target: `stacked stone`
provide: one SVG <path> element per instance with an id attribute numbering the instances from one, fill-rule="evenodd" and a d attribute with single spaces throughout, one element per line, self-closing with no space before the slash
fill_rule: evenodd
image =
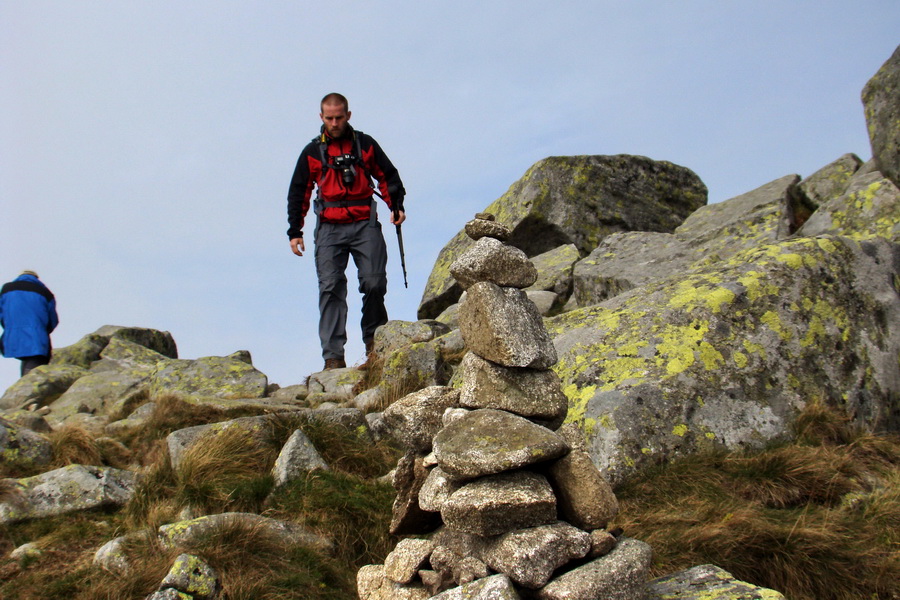
<path id="1" fill-rule="evenodd" d="M 421 599 L 537 598 L 543 600 L 587 598 L 644 599 L 645 579 L 651 556 L 649 546 L 636 540 L 618 539 L 605 529 L 618 510 L 615 495 L 588 455 L 577 426 L 563 424 L 569 406 L 558 377 L 551 369 L 558 357 L 539 311 L 522 290 L 535 282 L 538 272 L 522 251 L 505 243 L 511 231 L 482 212 L 464 228 L 475 244 L 451 266 L 451 274 L 466 291 L 459 310 L 459 328 L 469 351 L 460 365 L 462 385 L 457 389 L 435 385 L 405 397 L 384 411 L 384 420 L 407 450 L 392 479 L 397 491 L 391 533 L 429 537 L 402 540 L 381 565 L 364 566 L 358 574 L 358 591 L 362 600 Z"/>

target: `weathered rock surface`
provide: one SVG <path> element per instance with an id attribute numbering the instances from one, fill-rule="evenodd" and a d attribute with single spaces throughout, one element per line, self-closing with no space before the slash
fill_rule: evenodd
<path id="1" fill-rule="evenodd" d="M 397 496 L 394 501 L 392 511 L 392 520 L 389 531 L 395 535 L 412 535 L 428 533 L 436 529 L 440 524 L 440 516 L 434 512 L 423 510 L 419 503 L 419 493 L 428 476 L 429 472 L 424 463 L 424 457 L 414 452 L 410 452 L 403 456 L 399 461 L 392 478 L 392 485 L 397 492 Z"/>
<path id="2" fill-rule="evenodd" d="M 560 297 L 555 292 L 545 291 L 525 290 L 526 298 L 535 304 L 539 314 L 543 317 L 549 316 L 560 303 Z"/>
<path id="3" fill-rule="evenodd" d="M 450 270 L 451 274 L 463 289 L 467 289 L 472 285 L 480 281 L 489 281 L 501 287 L 527 288 L 537 280 L 537 270 L 523 251 L 490 237 L 484 237 L 478 240 L 451 265 Z"/>
<path id="4" fill-rule="evenodd" d="M 561 359 L 556 368 L 570 402 L 569 419 L 581 423 L 592 456 L 614 485 L 645 464 L 710 447 L 748 448 L 788 436 L 793 418 L 809 398 L 823 398 L 842 407 L 868 430 L 898 429 L 898 410 L 883 400 L 900 395 L 900 367 L 896 359 L 900 346 L 900 297 L 894 284 L 900 265 L 897 246 L 881 239 L 859 242 L 846 238 L 825 236 L 787 240 L 740 253 L 723 265 L 692 271 L 628 292 L 599 305 L 561 315 L 547 321 Z"/>
<path id="5" fill-rule="evenodd" d="M 722 260 L 743 250 L 784 238 L 791 233 L 793 208 L 799 201 L 800 192 L 798 185 L 801 179 L 798 175 L 787 175 L 727 201 L 703 206 L 689 216 L 674 232 L 679 239 L 687 241 L 706 255 L 715 254 L 717 259 Z"/>
<path id="6" fill-rule="evenodd" d="M 423 539 L 413 539 L 409 538 L 400 541 L 385 559 L 384 568 L 385 576 L 398 583 L 407 584 L 413 581 L 419 570 L 425 566 L 435 546 L 434 541 Z"/>
<path id="7" fill-rule="evenodd" d="M 537 280 L 527 290 L 538 290 L 551 291 L 562 297 L 567 297 L 571 290 L 571 277 L 575 263 L 582 258 L 575 244 L 563 245 L 531 258 L 538 274 Z"/>
<path id="8" fill-rule="evenodd" d="M 853 178 L 844 194 L 821 205 L 799 231 L 797 235 L 814 236 L 825 234 L 840 235 L 857 239 L 869 239 L 880 236 L 900 244 L 900 220 L 897 216 L 900 212 L 900 188 L 877 171 Z"/>
<path id="9" fill-rule="evenodd" d="M 483 358 L 507 367 L 528 367 L 546 370 L 557 361 L 556 352 L 543 324 L 542 317 L 535 306 L 520 289 L 501 287 L 489 282 L 480 282 L 468 288 L 465 300 L 461 303 L 459 319 L 460 330 L 468 348 Z"/>
<path id="10" fill-rule="evenodd" d="M 96 551 L 93 558 L 93 564 L 97 566 L 113 573 L 122 574 L 127 573 L 130 567 L 126 554 L 126 550 L 128 539 L 126 536 L 119 536 L 107 542 Z"/>
<path id="11" fill-rule="evenodd" d="M 549 524 L 556 521 L 556 504 L 554 494 L 546 478 L 535 473 L 519 470 L 481 478 L 468 483 L 452 494 L 444 504 L 441 515 L 446 525 L 456 530 L 484 537 L 498 535 L 512 530 Z"/>
<path id="12" fill-rule="evenodd" d="M 33 403 L 39 406 L 45 406 L 60 396 L 77 380 L 88 373 L 86 369 L 77 365 L 60 364 L 56 365 L 46 365 L 35 368 L 10 386 L 0 398 L 0 409 L 7 409 L 23 407 Z"/>
<path id="13" fill-rule="evenodd" d="M 536 589 L 543 586 L 549 581 L 555 570 L 573 560 L 582 558 L 587 555 L 591 547 L 590 534 L 564 522 L 557 523 L 509 532 L 491 540 L 484 551 L 483 556 L 485 563 L 497 572 L 507 575 L 517 584 L 530 589 Z"/>
<path id="14" fill-rule="evenodd" d="M 60 397 L 49 404 L 52 410 L 47 419 L 53 424 L 61 424 L 77 413 L 88 413 L 97 415 L 108 414 L 139 394 L 146 392 L 152 376 L 160 362 L 171 360 L 161 354 L 130 341 L 119 338 L 112 338 L 101 352 L 97 360 L 93 362 L 85 375 L 74 381 Z"/>
<path id="15" fill-rule="evenodd" d="M 900 185 L 900 45 L 890 57 L 867 83 L 862 92 L 862 97 L 873 155 L 879 170 L 899 187 Z"/>
<path id="16" fill-rule="evenodd" d="M 449 332 L 450 328 L 443 324 L 434 320 L 406 321 L 394 320 L 387 323 L 376 330 L 373 348 L 377 355 L 386 357 L 396 350 L 418 343 L 429 342 Z"/>
<path id="17" fill-rule="evenodd" d="M 570 450 L 565 441 L 551 430 L 508 412 L 492 409 L 478 409 L 467 414 L 439 431 L 434 438 L 434 449 L 438 464 L 444 472 L 457 479 L 470 479 L 526 467 L 559 458 Z"/>
<path id="18" fill-rule="evenodd" d="M 618 512 L 618 502 L 610 485 L 595 466 L 586 450 L 580 431 L 576 425 L 569 423 L 561 429 L 560 433 L 569 445 L 571 449 L 569 453 L 549 466 L 547 474 L 556 492 L 559 516 L 568 522 L 587 531 L 605 528 Z"/>
<path id="19" fill-rule="evenodd" d="M 50 443 L 45 437 L 26 428 L 17 425 L 0 417 L 0 465 L 6 465 L 22 467 L 38 467 L 49 464 L 52 459 L 52 447 Z"/>
<path id="20" fill-rule="evenodd" d="M 683 272 L 698 259 L 697 251 L 687 242 L 670 233 L 640 232 L 624 232 L 610 235 L 584 259 L 577 262 L 573 269 L 573 290 L 568 309 L 594 305 L 634 288 L 669 276 L 674 272 Z"/>
<path id="21" fill-rule="evenodd" d="M 593 250 L 606 235 L 622 231 L 673 231 L 682 220 L 707 201 L 707 188 L 694 173 L 687 169 L 664 161 L 656 161 L 640 156 L 600 156 L 549 157 L 535 164 L 505 194 L 485 209 L 512 230 L 508 243 L 522 250 L 529 256 L 538 255 L 563 245 L 575 244 L 584 256 Z M 474 241 L 462 230 L 441 251 L 426 285 L 418 312 L 418 319 L 433 318 L 459 299 L 461 288 L 449 275 L 450 266 Z"/>
<path id="22" fill-rule="evenodd" d="M 249 529 L 269 535 L 286 545 L 302 545 L 328 552 L 334 544 L 328 539 L 313 533 L 301 526 L 294 523 L 269 518 L 253 513 L 241 513 L 233 512 L 204 516 L 194 519 L 163 525 L 158 529 L 158 538 L 165 548 L 185 548 L 200 539 L 206 539 L 229 529 Z"/>
<path id="23" fill-rule="evenodd" d="M 576 263 L 573 274 L 573 292 L 567 309 L 592 306 L 626 291 L 664 279 L 675 273 L 683 273 L 700 264 L 716 264 L 743 250 L 787 238 L 809 215 L 809 201 L 802 190 L 802 183 L 798 175 L 787 175 L 749 192 L 719 203 L 702 207 L 689 216 L 673 233 L 631 232 L 610 235 L 584 259 Z M 832 192 L 842 182 L 845 188 L 849 177 L 841 175 L 850 168 L 846 160 L 837 162 L 808 183 L 811 189 L 821 193 Z M 834 183 L 829 176 L 839 180 Z"/>
<path id="24" fill-rule="evenodd" d="M 430 592 L 421 585 L 413 586 L 397 583 L 386 577 L 384 565 L 366 565 L 357 572 L 357 587 L 360 600 L 425 600 L 431 597 Z"/>
<path id="25" fill-rule="evenodd" d="M 510 229 L 505 225 L 496 221 L 495 216 L 489 213 L 478 213 L 476 218 L 466 223 L 464 230 L 467 236 L 472 239 L 477 241 L 485 237 L 489 237 L 501 241 L 506 241 L 512 233 Z"/>
<path id="26" fill-rule="evenodd" d="M 50 365 L 65 364 L 77 365 L 88 369 L 94 361 L 98 360 L 102 351 L 109 343 L 114 338 L 134 343 L 154 351 L 170 359 L 178 358 L 177 347 L 171 333 L 147 328 L 105 325 L 93 333 L 85 336 L 73 345 L 54 350 Z"/>
<path id="27" fill-rule="evenodd" d="M 842 196 L 845 192 L 853 175 L 857 173 L 863 164 L 860 158 L 854 154 L 847 153 L 802 180 L 799 185 L 800 190 L 811 205 L 809 209 L 814 210 L 829 201 Z M 804 215 L 803 221 L 807 220 L 809 215 Z"/>
<path id="28" fill-rule="evenodd" d="M 248 352 L 237 352 L 225 357 L 205 357 L 194 360 L 173 360 L 166 363 L 153 373 L 149 388 L 150 394 L 169 393 L 179 393 L 188 395 L 227 397 L 259 398 L 266 395 L 268 381 L 265 375 L 252 366 Z"/>
<path id="29" fill-rule="evenodd" d="M 133 494 L 139 477 L 135 472 L 107 467 L 71 465 L 31 477 L 14 480 L 14 489 L 10 498 L 0 504 L 0 524 L 58 515 L 104 507 L 122 507 Z"/>
<path id="30" fill-rule="evenodd" d="M 436 466 L 431 469 L 422 485 L 418 495 L 419 507 L 425 511 L 440 512 L 444 504 L 451 494 L 461 487 L 462 483 L 452 478 L 445 472 L 441 468 Z"/>
<path id="31" fill-rule="evenodd" d="M 46 434 L 51 432 L 52 428 L 43 416 L 44 412 L 48 409 L 37 409 L 33 410 L 19 409 L 8 410 L 3 413 L 6 419 L 13 424 L 30 430 L 36 433 Z"/>
<path id="32" fill-rule="evenodd" d="M 651 564 L 652 554 L 650 546 L 638 540 L 627 539 L 621 541 L 612 552 L 563 574 L 549 582 L 546 586 L 536 592 L 534 597 L 540 600 L 591 600 L 599 598 L 606 600 L 642 600 L 646 598 L 646 577 Z"/>
<path id="33" fill-rule="evenodd" d="M 700 565 L 684 571 L 655 579 L 648 584 L 647 593 L 647 600 L 737 600 L 748 598 L 759 600 L 784 600 L 785 596 L 776 591 L 737 580 L 728 572 L 713 565 Z"/>
<path id="34" fill-rule="evenodd" d="M 517 600 L 521 598 L 509 578 L 501 574 L 479 579 L 465 585 L 445 591 L 433 597 L 433 600 Z"/>
<path id="35" fill-rule="evenodd" d="M 445 360 L 441 337 L 429 341 L 412 343 L 408 346 L 395 350 L 385 357 L 382 372 L 382 378 L 377 387 L 382 393 L 396 396 L 396 390 L 420 389 L 429 386 L 442 386 L 448 383 L 450 376 L 450 370 Z"/>
<path id="36" fill-rule="evenodd" d="M 505 367 L 483 359 L 473 352 L 468 352 L 459 366 L 462 380 L 459 401 L 461 406 L 474 409 L 483 408 L 492 408 L 506 411 L 547 424 L 552 429 L 564 418 L 568 409 L 568 400 L 562 392 L 560 379 L 554 371 Z"/>
<path id="37" fill-rule="evenodd" d="M 431 386 L 411 394 L 395 402 L 384 411 L 383 417 L 386 425 L 392 431 L 395 438 L 407 449 L 427 453 L 431 451 L 433 438 L 443 426 L 442 417 L 447 408 L 457 405 L 459 400 L 459 391 L 445 386 Z"/>
<path id="38" fill-rule="evenodd" d="M 276 486 L 281 486 L 300 478 L 311 471 L 316 470 L 330 470 L 328 465 L 321 456 L 307 436 L 299 429 L 294 431 L 281 450 L 276 460 L 272 471 Z"/>
<path id="39" fill-rule="evenodd" d="M 220 584 L 216 570 L 200 557 L 192 554 L 180 554 L 175 560 L 171 568 L 159 586 L 160 591 L 173 590 L 189 595 L 193 600 L 212 600 L 218 596 L 220 589 Z"/>

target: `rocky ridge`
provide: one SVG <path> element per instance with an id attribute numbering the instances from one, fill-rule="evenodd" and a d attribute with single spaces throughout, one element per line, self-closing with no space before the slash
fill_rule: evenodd
<path id="1" fill-rule="evenodd" d="M 791 422 L 808 398 L 824 399 L 870 432 L 900 429 L 900 250 L 900 195 L 896 154 L 900 56 L 895 51 L 862 94 L 874 150 L 870 162 L 848 153 L 806 178 L 791 174 L 725 202 L 705 207 L 703 184 L 685 169 L 639 157 L 559 157 L 539 163 L 487 210 L 499 214 L 504 224 L 482 218 L 462 232 L 462 246 L 443 252 L 433 278 L 450 285 L 432 300 L 423 297 L 419 322 L 390 321 L 376 334 L 376 349 L 385 366 L 378 384 L 356 394 L 364 375 L 352 368 L 312 374 L 306 383 L 279 388 L 253 367 L 249 353 L 180 360 L 171 334 L 146 328 L 106 326 L 57 353 L 50 365 L 36 369 L 0 397 L 0 448 L 4 468 L 40 469 L 51 460 L 47 432 L 71 425 L 88 429 L 104 444 L 115 445 L 113 433 L 146 420 L 154 395 L 173 392 L 200 406 L 294 414 L 337 422 L 375 437 L 391 434 L 410 449 L 393 474 L 398 493 L 391 530 L 406 536 L 434 531 L 447 517 L 460 531 L 433 538 L 428 560 L 442 569 L 410 568 L 405 554 L 428 555 L 420 541 L 406 539 L 372 582 L 416 581 L 426 591 L 465 581 L 443 597 L 498 598 L 512 592 L 528 594 L 498 558 L 491 567 L 468 542 L 512 537 L 506 548 L 514 554 L 522 531 L 556 524 L 523 526 L 500 533 L 489 509 L 473 514 L 481 485 L 443 509 L 452 486 L 523 471 L 536 491 L 547 467 L 581 455 L 612 485 L 625 481 L 645 465 L 702 450 L 751 448 L 789 437 Z M 0 503 L 3 522 L 123 505 L 140 478 L 136 471 L 75 465 L 26 478 L 2 480 L 17 492 Z M 532 450 L 525 442 L 504 455 L 500 473 L 483 474 L 494 467 L 446 432 L 435 450 L 439 431 L 469 431 L 465 416 L 476 413 L 494 430 L 516 416 L 522 439 L 541 438 L 540 453 L 562 452 L 559 457 L 511 468 Z M 629 205 L 613 183 L 647 176 L 650 185 L 660 172 L 669 189 L 684 188 L 683 200 L 648 225 L 647 215 L 628 216 Z M 707 565 L 651 583 L 645 591 L 651 598 L 726 588 L 767 597 Z M 282 482 L 325 464 L 299 432 L 284 449 L 277 477 Z M 173 576 L 160 584 L 162 597 L 212 597 L 221 590 Z M 560 522 L 589 535 L 604 528 L 578 518 L 551 484 Z M 307 543 L 327 551 L 329 541 L 281 522 L 267 523 L 275 531 L 286 531 L 286 543 Z M 199 437 L 238 426 L 253 434 L 271 415 L 210 425 Z M 123 568 L 116 538 L 96 556 L 105 569 Z M 518 496 L 530 497 L 536 513 L 549 519 L 549 496 L 522 492 L 533 488 L 520 483 Z M 174 460 L 198 431 L 175 432 L 167 446 Z M 622 217 L 584 233 L 576 230 L 608 211 Z M 397 389 L 415 390 L 382 414 L 377 411 Z M 533 547 L 558 548 L 563 543 L 548 530 Z M 257 524 L 259 516 L 233 512 L 216 518 Z M 12 552 L 17 561 L 40 551 L 26 545 Z M 595 218 L 576 215 L 587 195 Z M 173 529 L 196 531 L 191 514 Z M 621 539 L 617 546 L 640 547 L 638 540 Z M 549 218 L 543 208 L 553 206 L 564 212 Z M 517 337 L 521 327 L 530 336 L 525 344 Z"/>

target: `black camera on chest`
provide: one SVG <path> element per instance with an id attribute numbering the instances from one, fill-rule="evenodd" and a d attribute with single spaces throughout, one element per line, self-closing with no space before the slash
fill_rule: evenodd
<path id="1" fill-rule="evenodd" d="M 349 187 L 354 183 L 356 175 L 356 166 L 357 160 L 355 156 L 349 153 L 333 157 L 332 162 L 333 168 L 340 171 L 342 180 L 345 185 Z"/>

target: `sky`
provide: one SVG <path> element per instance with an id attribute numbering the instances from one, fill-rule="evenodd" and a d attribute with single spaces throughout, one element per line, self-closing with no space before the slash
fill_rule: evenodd
<path id="1" fill-rule="evenodd" d="M 351 125 L 374 136 L 400 171 L 407 193 L 403 232 L 409 287 L 404 289 L 394 228 L 384 225 L 389 250 L 387 306 L 391 319 L 414 321 L 426 281 L 439 251 L 472 217 L 504 193 L 534 163 L 549 156 L 635 154 L 693 169 L 709 188 L 709 203 L 724 201 L 792 172 L 806 177 L 848 151 L 867 161 L 872 155 L 859 93 L 900 42 L 900 3 L 895 0 L 727 0 L 610 0 L 406 2 L 212 1 L 0 0 L 0 281 L 11 281 L 24 269 L 36 270 L 57 298 L 60 323 L 52 338 L 55 347 L 67 346 L 108 323 L 170 331 L 183 359 L 250 351 L 255 366 L 280 386 L 295 385 L 323 366 L 317 334 L 317 286 L 312 255 L 293 256 L 286 235 L 286 192 L 300 150 L 319 131 L 319 99 L 335 90 L 350 98 Z M 350 265 L 347 362 L 363 361 L 355 269 Z M 0 358 L 0 393 L 17 380 L 20 361 Z"/>

